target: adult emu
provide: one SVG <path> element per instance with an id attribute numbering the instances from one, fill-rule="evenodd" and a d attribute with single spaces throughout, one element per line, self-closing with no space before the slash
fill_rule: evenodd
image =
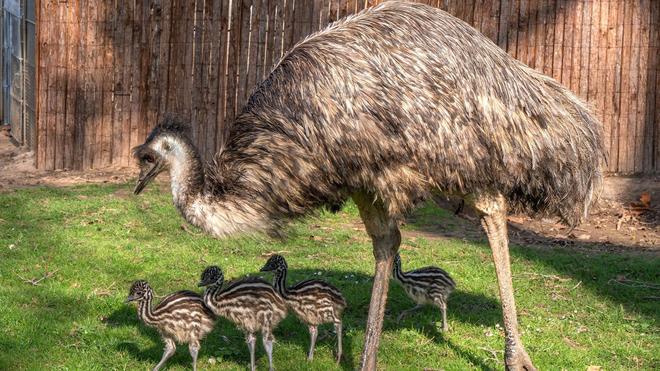
<path id="1" fill-rule="evenodd" d="M 168 118 L 156 126 L 144 144 L 134 149 L 141 168 L 136 194 L 161 171 L 170 170 L 174 203 L 188 221 L 219 237 L 239 232 L 278 230 L 285 220 L 307 214 L 322 205 L 335 205 L 352 196 L 372 240 L 376 265 L 361 368 L 374 371 L 392 263 L 402 238 L 397 223 L 414 205 L 438 192 L 460 195 L 479 211 L 493 254 L 500 291 L 506 336 L 505 359 L 507 369 L 534 369 L 518 332 L 509 258 L 506 217 L 508 211 L 523 211 L 533 214 L 556 215 L 572 226 L 585 216 L 601 178 L 602 136 L 600 124 L 577 97 L 553 80 L 516 61 L 467 24 L 436 8 L 404 2 L 387 2 L 337 22 L 301 41 L 281 59 L 265 81 L 259 84 L 234 122 L 227 128 L 223 146 L 206 168 L 180 122 Z"/>

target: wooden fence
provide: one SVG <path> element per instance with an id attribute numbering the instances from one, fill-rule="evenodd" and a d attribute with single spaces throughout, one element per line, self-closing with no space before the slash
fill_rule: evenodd
<path id="1" fill-rule="evenodd" d="M 113 1 L 61 0 L 40 0 L 38 11 L 38 98 L 37 167 L 48 169 L 75 168 L 80 169 L 131 165 L 130 149 L 141 142 L 150 129 L 165 112 L 175 112 L 192 120 L 195 141 L 205 156 L 214 153 L 223 128 L 245 101 L 253 86 L 263 79 L 280 56 L 298 40 L 331 22 L 379 2 L 374 0 L 117 0 Z M 514 57 L 561 82 L 593 105 L 604 124 L 610 171 L 614 173 L 660 173 L 660 109 L 658 48 L 660 44 L 660 0 L 434 0 L 424 2 L 441 8 L 473 25 Z"/>

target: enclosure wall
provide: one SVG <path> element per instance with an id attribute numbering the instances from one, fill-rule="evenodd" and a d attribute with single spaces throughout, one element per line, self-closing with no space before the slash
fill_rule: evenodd
<path id="1" fill-rule="evenodd" d="M 254 85 L 263 79 L 280 56 L 298 40 L 333 21 L 379 2 L 371 0 L 119 0 L 115 1 L 41 0 L 39 7 L 38 109 L 37 166 L 46 169 L 76 168 L 81 169 L 131 165 L 130 149 L 142 141 L 150 127 L 166 112 L 175 112 L 189 118 L 193 125 L 195 141 L 206 157 L 215 152 L 224 126 L 242 105 Z M 650 0 L 434 0 L 424 2 L 441 8 L 473 25 L 514 57 L 556 79 L 591 103 L 604 124 L 609 171 L 619 173 L 660 173 L 660 112 L 658 47 L 660 43 L 660 1 Z"/>

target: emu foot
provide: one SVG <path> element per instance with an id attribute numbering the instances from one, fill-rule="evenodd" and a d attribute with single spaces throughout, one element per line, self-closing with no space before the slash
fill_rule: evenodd
<path id="1" fill-rule="evenodd" d="M 507 371 L 538 371 L 532 363 L 531 359 L 525 350 L 522 346 L 517 346 L 510 350 L 508 348 L 505 354 L 505 367 Z"/>

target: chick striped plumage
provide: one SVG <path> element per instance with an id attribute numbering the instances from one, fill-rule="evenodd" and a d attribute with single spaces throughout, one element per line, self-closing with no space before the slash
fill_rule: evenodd
<path id="1" fill-rule="evenodd" d="M 288 306 L 302 322 L 308 325 L 311 341 L 308 357 L 312 361 L 318 331 L 316 326 L 326 323 L 333 323 L 338 337 L 337 362 L 340 361 L 342 353 L 342 322 L 341 317 L 346 306 L 346 302 L 342 294 L 337 288 L 326 282 L 314 279 L 303 281 L 291 287 L 286 287 L 286 278 L 288 270 L 288 266 L 283 256 L 279 255 L 272 255 L 260 271 L 274 271 L 273 287 L 284 299 Z"/>
<path id="2" fill-rule="evenodd" d="M 398 318 L 399 321 L 407 314 L 420 308 L 424 305 L 432 305 L 437 307 L 441 310 L 443 331 L 448 331 L 446 315 L 447 299 L 456 287 L 455 282 L 447 272 L 438 267 L 430 266 L 406 272 L 402 271 L 400 255 L 397 254 L 394 261 L 393 270 L 393 277 L 403 288 L 407 294 L 417 305 L 413 308 L 405 311 L 400 314 Z"/>
<path id="3" fill-rule="evenodd" d="M 227 287 L 223 288 L 224 276 L 219 267 L 213 266 L 207 268 L 202 275 L 200 286 L 208 286 L 204 294 L 204 302 L 215 314 L 226 318 L 235 324 L 245 332 L 251 358 L 251 369 L 255 371 L 255 348 L 256 338 L 255 333 L 261 332 L 263 344 L 268 356 L 270 369 L 272 370 L 272 353 L 274 337 L 272 333 L 275 327 L 287 316 L 287 306 L 283 299 L 268 282 L 257 278 L 247 278 L 229 283 Z"/>
<path id="4" fill-rule="evenodd" d="M 157 328 L 165 343 L 165 349 L 161 360 L 153 370 L 158 370 L 174 353 L 176 349 L 176 343 L 188 344 L 190 353 L 193 359 L 193 369 L 196 369 L 197 356 L 200 346 L 200 341 L 213 329 L 215 322 L 215 315 L 204 303 L 203 298 L 197 293 L 190 291 L 178 291 L 167 296 L 152 310 L 153 291 L 146 281 L 135 281 L 131 287 L 128 301 L 138 301 L 138 316 L 146 325 Z"/>

